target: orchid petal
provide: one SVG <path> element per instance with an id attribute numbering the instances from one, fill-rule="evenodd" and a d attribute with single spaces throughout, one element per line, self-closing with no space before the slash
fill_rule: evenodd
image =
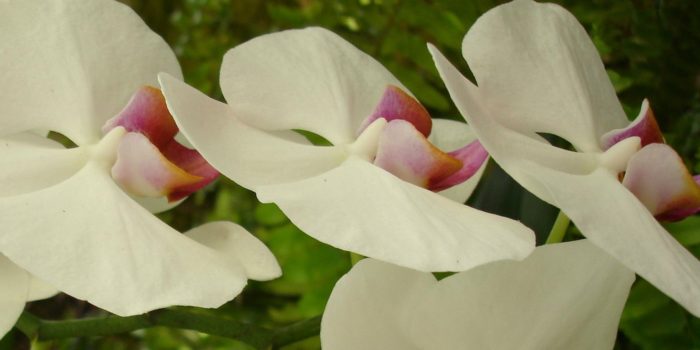
<path id="1" fill-rule="evenodd" d="M 156 214 L 167 211 L 177 206 L 183 202 L 184 198 L 180 200 L 173 201 L 169 201 L 167 196 L 155 197 L 149 197 L 137 196 L 130 193 L 126 193 L 134 200 L 151 213 Z"/>
<path id="2" fill-rule="evenodd" d="M 528 0 L 519 0 L 494 8 L 480 17 L 465 36 L 462 47 L 464 56 L 474 74 L 484 104 L 488 105 L 491 117 L 504 126 L 530 134 L 538 132 L 557 135 L 572 143 L 579 150 L 589 152 L 599 150 L 599 138 L 609 130 L 625 127 L 628 122 L 597 51 L 585 30 L 572 15 L 560 6 L 552 4 L 541 4 Z"/>
<path id="3" fill-rule="evenodd" d="M 442 150 L 456 150 L 475 141 L 476 137 L 471 129 L 466 123 L 443 119 L 434 119 L 432 131 L 428 139 L 435 146 Z M 457 202 L 464 203 L 469 198 L 479 182 L 488 161 L 484 161 L 479 169 L 469 178 L 465 181 L 459 184 L 439 192 L 440 194 Z"/>
<path id="4" fill-rule="evenodd" d="M 602 168 L 588 175 L 576 175 L 563 173 L 531 163 L 527 170 L 531 177 L 531 181 L 539 181 L 541 186 L 547 189 L 553 205 L 560 208 L 576 225 L 584 236 L 624 264 L 675 300 L 695 316 L 700 316 L 700 262 L 671 236 L 657 221 L 642 203 L 618 181 L 617 175 Z"/>
<path id="5" fill-rule="evenodd" d="M 29 280 L 28 274 L 0 253 L 0 279 L 2 282 L 2 288 L 0 288 L 0 339 L 8 332 L 12 329 L 23 310 L 26 302 Z"/>
<path id="6" fill-rule="evenodd" d="M 185 235 L 201 244 L 217 251 L 234 264 L 243 267 L 248 278 L 262 281 L 269 280 L 280 277 L 282 273 L 281 268 L 271 251 L 259 240 L 241 226 L 230 222 L 211 222 L 200 226 L 185 233 Z"/>
<path id="7" fill-rule="evenodd" d="M 34 276 L 30 276 L 29 280 L 27 297 L 27 302 L 35 301 L 40 300 L 47 299 L 56 295 L 60 292 L 54 287 L 42 280 Z"/>
<path id="8" fill-rule="evenodd" d="M 327 305 L 321 324 L 321 341 L 324 349 L 578 349 L 613 349 L 619 319 L 635 274 L 597 248 L 584 240 L 540 247 L 522 262 L 506 261 L 496 262 L 450 276 L 438 282 L 431 274 L 418 272 L 370 259 L 362 260 L 336 284 Z"/>
<path id="9" fill-rule="evenodd" d="M 532 181 L 524 171 L 527 161 L 534 162 L 542 166 L 575 174 L 587 174 L 595 170 L 599 164 L 599 155 L 575 152 L 565 150 L 552 146 L 543 138 L 535 134 L 526 135 L 499 123 L 488 111 L 490 107 L 484 105 L 486 99 L 481 90 L 465 78 L 461 74 L 437 49 L 429 44 L 429 48 L 439 72 L 455 104 L 474 131 L 482 145 L 497 162 L 517 181 L 529 191 L 544 200 L 551 203 L 552 199 L 548 197 L 548 190 L 542 186 L 540 181 Z"/>
<path id="10" fill-rule="evenodd" d="M 340 164 L 346 158 L 346 150 L 342 147 L 319 147 L 296 142 L 286 137 L 256 129 L 240 121 L 229 106 L 211 99 L 177 79 L 164 74 L 160 76 L 162 89 L 169 107 L 181 131 L 210 164 L 223 174 L 245 187 L 251 189 L 264 185 L 298 180 L 324 172 Z M 212 137 L 212 135 L 226 135 L 219 137 Z"/>
<path id="11" fill-rule="evenodd" d="M 629 189 L 658 220 L 679 220 L 696 212 L 700 211 L 700 187 L 691 176 L 679 155 L 669 146 L 657 143 L 646 146 L 630 158 L 622 184 Z"/>
<path id="12" fill-rule="evenodd" d="M 17 264 L 39 278 L 74 297 L 85 300 L 101 308 L 121 316 L 132 315 L 172 305 L 190 305 L 204 307 L 217 307 L 235 297 L 247 282 L 244 270 L 235 268 L 218 253 L 182 235 L 160 221 L 121 190 L 109 176 L 109 164 L 90 162 L 74 176 L 60 184 L 30 194 L 0 198 L 0 224 L 4 229 L 0 239 L 0 250 Z M 41 220 L 35 220 L 37 213 L 42 213 Z"/>
<path id="13" fill-rule="evenodd" d="M 603 149 L 608 149 L 615 144 L 627 138 L 635 136 L 641 138 L 641 145 L 644 146 L 654 143 L 664 143 L 664 139 L 653 112 L 650 107 L 647 99 L 645 99 L 642 104 L 640 112 L 633 122 L 623 129 L 612 130 L 604 134 L 601 138 Z"/>
<path id="14" fill-rule="evenodd" d="M 247 124 L 266 131 L 299 129 L 313 132 L 324 137 L 335 145 L 353 142 L 363 120 L 372 114 L 388 85 L 393 85 L 407 91 L 395 77 L 378 62 L 330 31 L 320 28 L 309 28 L 300 30 L 291 30 L 260 36 L 230 50 L 223 59 L 220 82 L 223 93 L 234 115 Z"/>
<path id="15" fill-rule="evenodd" d="M 339 167 L 317 176 L 293 183 L 258 187 L 257 194 L 260 201 L 276 203 L 295 225 L 311 236 L 335 247 L 422 271 L 460 271 L 495 260 L 508 259 L 522 259 L 534 249 L 534 236 L 532 231 L 516 221 L 479 211 L 403 181 L 366 161 L 352 157 Z"/>
<path id="16" fill-rule="evenodd" d="M 0 138 L 0 189 L 0 197 L 21 194 L 54 185 L 66 179 L 78 171 L 87 160 L 88 155 L 85 149 L 81 148 L 66 149 L 58 143 L 31 133 L 23 133 Z"/>
<path id="17" fill-rule="evenodd" d="M 377 119 L 383 118 L 389 122 L 393 120 L 404 120 L 410 123 L 422 134 L 426 137 L 431 134 L 432 120 L 428 111 L 413 97 L 396 86 L 391 85 L 387 87 L 378 105 L 374 111 L 368 118 L 363 121 L 357 134 L 359 134 L 368 126 Z"/>
<path id="18" fill-rule="evenodd" d="M 117 153 L 117 160 L 111 171 L 112 177 L 128 192 L 141 196 L 158 197 L 168 194 L 181 187 L 189 186 L 198 183 L 202 178 L 189 173 L 178 167 L 163 156 L 147 137 L 139 133 L 128 132 L 121 140 Z"/>
<path id="19" fill-rule="evenodd" d="M 102 124 L 121 110 L 134 92 L 143 85 L 155 85 L 158 72 L 166 72 L 179 77 L 181 73 L 175 56 L 163 39 L 151 31 L 129 7 L 116 1 L 100 0 L 89 1 L 73 0 L 42 1 L 38 0 L 13 0 L 0 3 L 0 36 L 1 78 L 3 87 L 0 97 L 0 136 L 35 129 L 48 129 L 62 133 L 80 146 L 100 140 Z"/>
<path id="20" fill-rule="evenodd" d="M 463 165 L 461 161 L 443 152 L 434 146 L 408 121 L 398 119 L 389 122 L 383 130 L 379 139 L 376 156 L 374 164 L 391 173 L 405 181 L 421 187 L 432 189 L 433 185 L 440 182 L 461 169 Z"/>

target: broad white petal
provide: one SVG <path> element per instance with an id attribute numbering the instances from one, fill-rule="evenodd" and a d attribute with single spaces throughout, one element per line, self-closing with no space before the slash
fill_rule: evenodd
<path id="1" fill-rule="evenodd" d="M 695 316 L 700 316 L 700 261 L 676 241 L 657 221 L 641 202 L 619 182 L 616 175 L 602 169 L 585 176 L 562 173 L 531 164 L 528 171 L 531 175 L 531 181 L 540 181 L 542 186 L 548 189 L 554 205 L 560 208 L 589 240 L 610 254 L 679 303 Z"/>
<path id="2" fill-rule="evenodd" d="M 209 163 L 223 174 L 246 188 L 253 189 L 261 185 L 295 181 L 324 172 L 340 164 L 346 157 L 345 147 L 323 147 L 295 142 L 288 137 L 260 130 L 241 122 L 229 106 L 212 99 L 173 77 L 164 74 L 160 76 L 161 86 L 169 107 L 181 131 Z"/>
<path id="3" fill-rule="evenodd" d="M 131 9 L 117 1 L 101 0 L 86 1 L 76 0 L 14 0 L 0 3 L 0 58 L 0 79 L 3 83 L 0 93 L 0 136 L 32 129 L 50 129 L 64 134 L 80 145 L 97 141 L 101 135 L 100 129 L 105 122 L 121 110 L 135 91 L 143 85 L 157 85 L 156 74 L 162 71 L 181 77 L 180 69 L 175 56 L 163 39 L 151 31 Z"/>
<path id="4" fill-rule="evenodd" d="M 351 157 L 339 167 L 315 177 L 292 183 L 259 187 L 257 191 L 258 198 L 263 202 L 275 202 L 296 226 L 311 236 L 330 245 L 366 256 L 423 271 L 462 271 L 491 261 L 505 259 L 522 259 L 534 249 L 534 236 L 531 230 L 515 221 L 473 209 L 422 188 L 403 181 L 366 161 Z"/>
<path id="5" fill-rule="evenodd" d="M 362 260 L 336 284 L 325 311 L 321 327 L 321 340 L 324 349 L 532 349 L 613 349 L 620 315 L 635 275 L 614 259 L 586 241 L 538 247 L 528 258 L 521 262 L 503 261 L 486 265 L 448 277 L 438 282 L 431 274 L 418 272 L 370 259 Z"/>
<path id="6" fill-rule="evenodd" d="M 41 300 L 49 298 L 54 296 L 60 292 L 54 287 L 42 280 L 34 276 L 30 276 L 29 281 L 29 285 L 27 297 L 27 302 Z"/>
<path id="7" fill-rule="evenodd" d="M 471 128 L 466 123 L 443 119 L 433 119 L 432 131 L 428 138 L 431 143 L 440 149 L 447 152 L 459 149 L 477 139 Z M 488 161 L 486 161 L 474 175 L 466 181 L 460 184 L 439 192 L 441 195 L 460 203 L 464 203 L 470 196 L 473 192 L 483 174 L 485 168 Z"/>
<path id="8" fill-rule="evenodd" d="M 625 127 L 628 122 L 595 47 L 583 27 L 579 24 L 574 16 L 558 5 L 537 3 L 529 0 L 519 0 L 494 8 L 480 17 L 465 36 L 462 47 L 464 56 L 476 79 L 484 103 L 493 118 L 503 125 L 526 134 L 538 132 L 550 133 L 563 137 L 583 151 L 595 151 L 600 149 L 599 142 L 601 136 L 612 129 Z M 469 122 L 475 128 L 479 127 Z"/>
<path id="9" fill-rule="evenodd" d="M 231 49 L 223 59 L 220 82 L 226 100 L 238 118 L 248 124 L 264 130 L 302 129 L 316 133 L 337 145 L 352 142 L 363 120 L 372 114 L 388 85 L 395 85 L 408 92 L 393 75 L 374 59 L 330 31 L 320 28 L 308 28 L 300 30 L 289 30 L 261 36 Z"/>
<path id="10" fill-rule="evenodd" d="M 59 183 L 72 175 L 80 169 L 86 161 L 88 154 L 84 148 L 65 149 L 58 143 L 32 133 L 22 133 L 10 136 L 0 137 L 0 197 L 15 195 L 33 191 Z"/>
<path id="11" fill-rule="evenodd" d="M 136 196 L 129 194 L 133 200 L 134 200 L 151 213 L 156 214 L 167 211 L 177 206 L 182 203 L 185 199 L 180 200 L 171 202 L 167 199 L 167 196 L 155 197 L 144 197 Z"/>
<path id="12" fill-rule="evenodd" d="M 249 278 L 257 280 L 268 280 L 280 277 L 282 273 L 281 268 L 273 254 L 263 243 L 241 226 L 230 222 L 211 222 L 195 228 L 185 233 L 186 236 L 208 247 L 217 251 L 236 265 L 242 266 Z"/>
<path id="13" fill-rule="evenodd" d="M 25 306 L 29 280 L 29 275 L 23 270 L 17 266 L 0 253 L 0 282 L 2 286 L 0 289 L 0 340 L 14 326 L 21 313 Z"/>
<path id="14" fill-rule="evenodd" d="M 490 106 L 485 105 L 487 97 L 474 85 L 467 79 L 433 46 L 429 44 L 429 48 L 439 72 L 455 104 L 491 157 L 525 188 L 547 202 L 551 202 L 551 198 L 547 198 L 547 190 L 541 187 L 539 181 L 531 181 L 522 171 L 528 161 L 537 163 L 547 167 L 577 174 L 587 174 L 596 169 L 599 163 L 598 156 L 594 154 L 574 152 L 552 146 L 545 139 L 534 133 L 527 133 L 503 124 L 494 116 Z"/>
<path id="15" fill-rule="evenodd" d="M 119 315 L 132 315 L 172 305 L 191 305 L 205 307 L 217 307 L 235 297 L 246 283 L 245 271 L 234 267 L 216 252 L 184 236 L 163 223 L 123 192 L 109 177 L 109 165 L 91 162 L 74 176 L 60 184 L 32 193 L 0 199 L 0 226 L 4 228 L 0 240 L 0 250 L 17 264 L 34 275 L 68 294 Z"/>

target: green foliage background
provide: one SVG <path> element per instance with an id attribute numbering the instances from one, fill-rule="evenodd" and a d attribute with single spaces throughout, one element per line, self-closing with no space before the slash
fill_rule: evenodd
<path id="1" fill-rule="evenodd" d="M 401 80 L 436 117 L 458 118 L 424 45 L 431 41 L 469 74 L 460 54 L 461 39 L 478 16 L 499 3 L 491 0 L 356 0 L 334 1 L 308 0 L 130 0 L 125 2 L 139 13 L 149 25 L 170 43 L 179 57 L 188 82 L 211 96 L 222 99 L 218 84 L 218 73 L 222 56 L 230 48 L 259 35 L 290 28 L 321 26 L 331 29 L 380 61 Z M 591 35 L 604 60 L 610 76 L 628 114 L 634 117 L 643 98 L 649 98 L 666 136 L 696 173 L 700 173 L 700 44 L 700 4 L 695 1 L 627 0 L 561 0 L 561 4 L 574 13 Z M 334 284 L 351 266 L 348 254 L 315 241 L 301 232 L 273 205 L 258 203 L 253 194 L 224 178 L 161 217 L 177 229 L 184 230 L 209 220 L 230 220 L 242 224 L 261 238 L 274 252 L 283 267 L 284 277 L 267 283 L 252 282 L 240 297 L 213 313 L 270 326 L 288 323 L 320 314 Z M 622 319 L 617 349 L 700 349 L 700 322 L 643 280 L 639 280 L 635 285 Z M 37 349 L 246 349 L 241 343 L 193 332 L 156 328 L 119 336 L 94 339 L 80 339 L 30 344 Z M 556 211 L 524 191 L 493 164 L 470 204 L 482 209 L 520 219 L 538 232 L 540 242 L 553 222 Z M 31 311 L 43 317 L 61 319 L 100 314 L 98 310 L 64 295 L 28 306 Z M 668 227 L 696 256 L 700 254 L 700 218 L 694 217 Z M 0 350 L 26 348 L 30 346 L 18 332 L 12 332 L 0 342 Z M 318 339 L 309 339 L 288 349 L 314 349 L 319 347 Z M 576 229 L 570 229 L 569 236 L 576 239 Z"/>

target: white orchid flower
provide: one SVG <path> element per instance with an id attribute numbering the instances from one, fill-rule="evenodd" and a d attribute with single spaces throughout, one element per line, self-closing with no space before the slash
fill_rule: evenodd
<path id="1" fill-rule="evenodd" d="M 3 83 L 0 93 L 0 227 L 0 252 L 24 270 L 62 291 L 119 315 L 132 315 L 171 305 L 217 307 L 236 296 L 246 283 L 247 278 L 269 279 L 280 275 L 280 268 L 267 248 L 244 229 L 231 223 L 209 223 L 182 235 L 159 220 L 132 197 L 155 210 L 173 206 L 177 201 L 216 177 L 216 173 L 198 154 L 174 140 L 177 128 L 169 115 L 160 90 L 150 87 L 157 84 L 157 74 L 162 71 L 181 77 L 176 58 L 165 42 L 153 32 L 125 5 L 109 0 L 17 0 L 0 2 L 0 76 Z M 69 149 L 44 137 L 47 130 L 61 133 L 78 146 Z"/>
<path id="2" fill-rule="evenodd" d="M 274 202 L 301 229 L 313 237 L 330 245 L 367 256 L 424 271 L 464 270 L 497 259 L 523 259 L 534 249 L 534 234 L 520 223 L 473 209 L 462 204 L 473 189 L 487 155 L 478 143 L 474 143 L 465 124 L 431 119 L 427 112 L 383 66 L 335 34 L 320 28 L 279 32 L 259 37 L 230 50 L 224 57 L 221 74 L 221 86 L 228 105 L 213 100 L 165 73 L 160 76 L 161 85 L 171 111 L 182 132 L 214 167 L 233 180 L 254 191 L 262 202 Z M 297 129 L 323 136 L 331 145 L 313 145 L 298 134 Z M 435 192 L 454 185 L 447 194 L 452 200 Z"/>
<path id="3" fill-rule="evenodd" d="M 517 181 L 532 193 L 562 210 L 588 239 L 669 295 L 696 316 L 700 316 L 700 262 L 684 248 L 658 223 L 657 219 L 677 219 L 700 208 L 700 189 L 672 148 L 658 142 L 662 139 L 647 103 L 643 104 L 641 115 L 630 125 L 616 96 L 597 51 L 583 28 L 570 13 L 557 5 L 536 3 L 529 0 L 518 0 L 489 11 L 478 20 L 464 38 L 463 53 L 475 77 L 477 86 L 464 77 L 434 47 L 430 47 L 439 71 L 455 103 L 492 157 Z M 576 151 L 554 147 L 538 134 L 555 134 L 571 143 Z"/>
<path id="4" fill-rule="evenodd" d="M 369 259 L 362 260 L 336 284 L 326 307 L 321 324 L 321 340 L 323 348 L 328 350 L 349 349 L 554 349 L 613 349 L 620 316 L 635 274 L 604 252 L 585 240 L 539 247 L 523 261 L 499 261 L 450 276 L 439 281 L 431 274 L 412 270 Z"/>
<path id="5" fill-rule="evenodd" d="M 31 276 L 25 271 L 0 254 L 0 280 L 4 286 L 0 290 L 0 340 L 13 327 L 24 308 L 26 302 L 45 299 L 57 294 L 57 290 L 44 282 Z"/>

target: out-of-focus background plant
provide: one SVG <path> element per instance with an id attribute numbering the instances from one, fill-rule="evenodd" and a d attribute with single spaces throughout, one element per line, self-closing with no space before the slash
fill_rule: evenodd
<path id="1" fill-rule="evenodd" d="M 454 62 L 462 62 L 460 51 L 461 39 L 477 17 L 501 1 L 487 0 L 355 0 L 333 1 L 309 0 L 125 0 L 150 26 L 170 43 L 179 57 L 187 82 L 219 100 L 218 74 L 222 56 L 230 48 L 259 35 L 290 28 L 321 26 L 331 29 L 380 61 L 404 83 L 431 112 L 434 117 L 459 118 L 438 76 L 425 46 L 426 41 L 434 43 Z M 610 77 L 629 116 L 634 118 L 644 97 L 649 98 L 666 137 L 695 173 L 700 173 L 700 13 L 700 1 L 632 0 L 561 0 L 561 4 L 574 13 L 591 35 L 606 65 Z M 278 257 L 284 273 L 282 278 L 266 283 L 251 282 L 243 294 L 227 305 L 211 312 L 244 321 L 273 326 L 289 323 L 321 314 L 333 285 L 351 266 L 349 254 L 318 242 L 300 232 L 274 205 L 260 204 L 252 193 L 223 178 L 160 217 L 181 231 L 210 220 L 229 220 L 242 224 L 260 237 Z M 622 317 L 616 349 L 700 349 L 700 319 L 695 318 L 643 280 L 637 280 Z M 76 339 L 29 344 L 18 331 L 11 332 L 0 343 L 0 350 L 33 348 L 42 349 L 248 349 L 245 345 L 231 340 L 188 331 L 160 328 L 152 328 L 118 336 Z M 519 219 L 536 230 L 541 243 L 558 212 L 524 191 L 492 163 L 470 204 L 482 209 Z M 28 307 L 35 314 L 50 319 L 63 319 L 99 315 L 101 311 L 61 294 L 47 301 L 34 303 Z M 700 216 L 667 226 L 696 256 L 700 255 Z M 290 349 L 316 349 L 320 345 L 317 337 L 286 347 Z M 570 229 L 570 238 L 577 235 L 575 229 Z"/>

